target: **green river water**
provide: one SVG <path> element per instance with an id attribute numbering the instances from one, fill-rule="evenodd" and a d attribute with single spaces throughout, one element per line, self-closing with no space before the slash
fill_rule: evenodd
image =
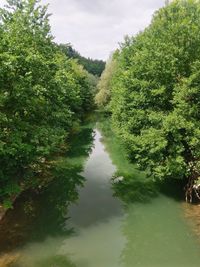
<path id="1" fill-rule="evenodd" d="M 112 186 L 111 178 L 117 169 L 124 170 L 132 177 L 144 179 L 143 175 L 132 168 L 124 157 L 124 153 L 114 136 L 102 139 L 103 132 L 99 130 L 97 125 L 93 131 L 92 126 L 85 126 L 82 131 L 73 142 L 73 149 L 67 159 L 61 162 L 63 172 L 58 172 L 58 178 L 53 181 L 39 194 L 27 192 L 20 197 L 13 210 L 9 211 L 0 226 L 0 267 L 127 267 L 200 267 L 200 249 L 199 242 L 183 215 L 183 209 L 180 200 L 166 193 L 159 193 L 151 196 L 144 201 L 134 201 L 134 195 L 131 202 L 123 201 L 128 198 L 126 190 L 122 191 L 123 185 Z M 145 195 L 146 188 L 142 186 L 138 194 L 135 190 L 136 198 L 140 199 L 140 195 Z"/>

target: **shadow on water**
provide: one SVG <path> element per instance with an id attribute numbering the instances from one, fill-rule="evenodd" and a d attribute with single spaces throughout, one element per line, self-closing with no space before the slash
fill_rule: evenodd
<path id="1" fill-rule="evenodd" d="M 80 132 L 71 138 L 70 143 L 70 149 L 67 153 L 67 156 L 71 158 L 80 158 L 82 155 L 85 159 L 85 157 L 88 157 L 92 149 L 94 138 L 94 130 L 93 132 L 94 123 L 89 123 L 82 126 L 82 127 Z"/>
<path id="2" fill-rule="evenodd" d="M 124 147 L 121 142 L 112 131 L 110 127 L 110 120 L 107 118 L 103 118 L 101 117 L 99 121 L 98 127 L 103 133 L 103 142 L 107 150 L 111 157 L 113 163 L 117 168 L 117 172 L 113 175 L 112 184 L 112 188 L 114 192 L 114 196 L 118 197 L 126 204 L 134 202 L 139 202 L 148 203 L 153 198 L 157 196 L 159 192 L 158 193 L 158 188 L 157 184 L 152 181 L 152 179 L 146 179 L 146 173 L 137 170 L 136 166 L 132 164 L 128 161 Z M 123 177 L 123 180 L 118 180 L 117 177 Z"/>
<path id="3" fill-rule="evenodd" d="M 166 196 L 174 200 L 179 202 L 183 202 L 184 192 L 183 187 L 183 183 L 180 183 L 180 181 L 173 180 L 169 181 L 158 182 L 154 182 L 151 178 L 147 178 L 139 179 L 133 175 L 128 175 L 120 173 L 117 172 L 114 176 L 112 185 L 114 193 L 114 196 L 116 196 L 123 200 L 125 203 L 129 203 L 138 202 L 146 203 L 150 202 L 153 198 L 158 197 L 160 193 L 161 194 Z M 115 182 L 115 177 L 124 177 L 123 181 L 119 181 Z"/>
<path id="4" fill-rule="evenodd" d="M 115 182 L 115 179 L 113 179 L 113 186 L 114 196 L 116 196 L 123 200 L 126 204 L 136 202 L 148 203 L 153 198 L 157 196 L 158 196 L 159 191 L 158 186 L 157 184 L 150 180 L 138 179 L 139 178 L 132 176 L 134 175 L 119 175 L 125 178 L 121 181 Z"/>
<path id="5" fill-rule="evenodd" d="M 166 196 L 178 202 L 183 202 L 184 200 L 184 181 L 172 179 L 170 180 L 166 180 L 158 184 L 160 193 L 161 193 Z"/>
<path id="6" fill-rule="evenodd" d="M 199 260 L 199 256 L 198 245 L 191 232 L 183 219 L 181 207 L 179 202 L 183 201 L 184 192 L 182 184 L 179 185 L 180 181 L 167 181 L 163 183 L 155 183 L 151 177 L 147 177 L 144 172 L 140 172 L 135 165 L 129 163 L 126 156 L 126 152 L 121 144 L 119 139 L 115 137 L 110 128 L 110 124 L 109 120 L 104 120 L 98 125 L 103 134 L 103 142 L 112 160 L 113 164 L 117 167 L 117 171 L 113 177 L 112 184 L 114 195 L 121 199 L 124 204 L 124 215 L 121 227 L 121 232 L 126 241 L 120 253 L 120 266 L 127 267 L 167 267 L 171 266 L 176 267 L 182 266 L 183 267 L 196 267 Z"/>
<path id="7" fill-rule="evenodd" d="M 78 197 L 78 187 L 83 186 L 86 179 L 80 174 L 83 170 L 85 162 L 91 151 L 94 137 L 93 130 L 93 124 L 89 125 L 84 125 L 79 132 L 71 141 L 70 151 L 66 153 L 66 157 L 61 157 L 55 160 L 55 165 L 52 169 L 52 175 L 54 179 L 44 188 L 40 192 L 30 191 L 24 192 L 15 202 L 13 210 L 9 210 L 0 224 L 0 254 L 9 252 L 22 246 L 28 242 L 41 242 L 50 236 L 53 237 L 58 236 L 67 236 L 73 233 L 75 231 L 67 226 L 67 212 L 69 204 L 75 201 Z M 66 261 L 66 257 L 57 259 L 57 255 L 55 259 L 47 259 L 51 261 L 51 267 L 53 264 L 59 262 L 59 266 L 67 266 L 71 267 L 75 265 Z M 50 266 L 46 263 L 41 262 L 36 266 Z"/>
<path id="8" fill-rule="evenodd" d="M 125 203 L 138 202 L 147 203 L 156 197 L 162 194 L 176 201 L 180 202 L 184 200 L 184 182 L 180 182 L 180 180 L 173 180 L 173 179 L 161 182 L 155 182 L 151 177 L 147 177 L 145 172 L 142 172 L 137 169 L 137 166 L 129 162 L 127 158 L 126 151 L 120 140 L 116 136 L 112 131 L 110 124 L 110 118 L 104 117 L 101 114 L 98 124 L 99 128 L 103 133 L 103 143 L 105 144 L 106 148 L 110 155 L 115 166 L 117 166 L 117 171 L 113 178 L 118 177 L 123 177 L 126 179 L 116 182 L 117 180 L 113 179 L 112 188 L 113 186 L 114 195 L 122 199 Z"/>

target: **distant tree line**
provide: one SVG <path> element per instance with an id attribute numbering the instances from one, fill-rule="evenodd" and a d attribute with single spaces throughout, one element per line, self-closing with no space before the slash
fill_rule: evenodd
<path id="1" fill-rule="evenodd" d="M 59 46 L 54 43 L 51 33 L 49 23 L 49 17 L 46 6 L 41 6 L 38 0 L 7 0 L 7 7 L 0 9 L 0 120 L 0 167 L 0 201 L 8 204 L 11 198 L 27 187 L 32 187 L 37 186 L 37 177 L 41 173 L 42 167 L 52 154 L 59 152 L 62 146 L 66 146 L 67 138 L 73 129 L 93 106 L 94 82 L 86 70 L 72 58 L 66 55 Z"/>
<path id="2" fill-rule="evenodd" d="M 137 163 L 139 168 L 147 171 L 154 180 L 178 179 L 187 181 L 186 188 L 186 197 L 191 199 L 192 189 L 200 183 L 200 33 L 200 0 L 175 0 L 155 13 L 150 26 L 133 38 L 126 38 L 119 50 L 113 56 L 113 70 L 106 68 L 100 80 L 99 92 L 95 100 L 111 112 L 113 128 L 123 141 L 126 147 L 128 156 L 131 161 Z M 104 86 L 109 76 L 110 80 L 107 87 Z"/>
<path id="3" fill-rule="evenodd" d="M 73 48 L 71 44 L 60 44 L 59 46 L 62 51 L 70 58 L 72 58 L 77 59 L 78 63 L 84 66 L 85 70 L 86 70 L 90 73 L 99 77 L 100 77 L 105 67 L 105 62 L 101 60 L 94 60 L 90 58 L 86 58 L 82 56 L 74 49 Z"/>

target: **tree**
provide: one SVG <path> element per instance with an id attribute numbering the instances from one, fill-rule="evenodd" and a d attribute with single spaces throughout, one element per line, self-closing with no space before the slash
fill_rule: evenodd
<path id="1" fill-rule="evenodd" d="M 59 47 L 62 51 L 64 53 L 70 58 L 77 59 L 79 64 L 81 64 L 84 68 L 87 71 L 92 75 L 100 77 L 105 67 L 105 63 L 103 60 L 99 60 L 95 59 L 95 60 L 81 56 L 71 45 L 72 44 L 60 44 Z"/>
<path id="2" fill-rule="evenodd" d="M 34 186 L 36 183 L 36 178 L 41 171 L 41 167 L 51 154 L 59 150 L 60 146 L 64 143 L 75 121 L 79 121 L 88 107 L 91 96 L 86 74 L 74 60 L 67 58 L 65 54 L 53 43 L 53 39 L 51 35 L 46 6 L 40 6 L 38 0 L 9 0 L 7 8 L 1 9 L 0 14 L 0 33 L 1 37 L 0 46 L 0 120 L 1 129 L 0 136 L 0 163 L 1 167 L 0 176 L 0 201 L 7 199 L 14 195 L 27 186 Z"/>
<path id="3" fill-rule="evenodd" d="M 98 92 L 95 97 L 95 101 L 98 106 L 101 107 L 106 107 L 110 101 L 111 95 L 112 80 L 113 78 L 116 67 L 116 64 L 115 55 L 112 55 L 107 62 L 106 65 L 105 69 L 102 74 L 98 83 L 97 88 Z"/>
<path id="4" fill-rule="evenodd" d="M 193 0 L 187 1 L 183 0 L 181 1 L 174 1 L 158 11 L 155 14 L 151 24 L 145 31 L 132 38 L 126 38 L 125 42 L 122 46 L 118 58 L 118 69 L 114 79 L 111 104 L 112 108 L 112 117 L 114 128 L 124 141 L 126 145 L 129 156 L 132 161 L 136 161 L 141 169 L 146 169 L 156 180 L 175 179 L 188 179 L 188 183 L 187 188 L 191 189 L 199 175 L 200 168 L 199 165 L 199 133 L 200 129 L 199 118 L 199 95 L 198 91 L 199 81 L 200 39 L 200 2 Z"/>

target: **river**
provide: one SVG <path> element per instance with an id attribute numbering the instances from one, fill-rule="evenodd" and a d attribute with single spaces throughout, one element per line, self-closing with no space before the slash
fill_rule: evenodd
<path id="1" fill-rule="evenodd" d="M 0 267 L 199 267 L 200 248 L 199 243 L 183 214 L 181 201 L 161 192 L 145 201 L 133 201 L 127 204 L 123 201 L 126 197 L 122 198 L 112 195 L 117 195 L 111 182 L 111 178 L 118 168 L 112 151 L 108 153 L 107 147 L 102 140 L 102 132 L 96 127 L 93 131 L 87 131 L 87 135 L 77 139 L 74 145 L 79 146 L 76 152 L 72 153 L 70 161 L 72 167 L 68 169 L 67 178 L 63 173 L 63 178 L 53 182 L 39 195 L 24 194 L 17 202 L 13 210 L 9 211 L 6 217 L 0 225 Z M 79 168 L 76 160 L 81 157 L 84 168 Z M 77 185 L 69 183 L 76 177 Z M 109 140 L 116 142 L 112 135 Z M 71 187 L 71 192 L 67 186 L 67 182 Z M 69 196 L 73 199 L 73 204 L 69 200 Z M 80 156 L 80 145 L 83 149 Z M 123 153 L 119 151 L 119 159 Z M 84 141 L 88 144 L 83 145 Z"/>

